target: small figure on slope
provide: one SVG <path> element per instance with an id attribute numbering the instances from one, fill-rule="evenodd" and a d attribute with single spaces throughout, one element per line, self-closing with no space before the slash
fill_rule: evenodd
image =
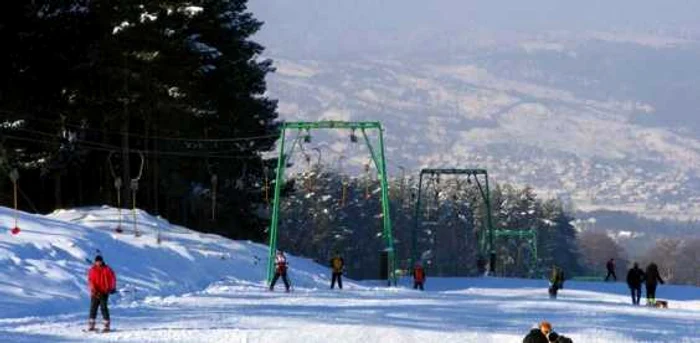
<path id="1" fill-rule="evenodd" d="M 288 266 L 286 257 L 281 250 L 277 250 L 275 261 L 276 268 L 274 277 L 269 287 L 269 291 L 273 291 L 276 283 L 281 276 L 285 285 L 286 292 L 289 292 L 290 288 L 290 284 L 287 275 L 287 270 Z"/>
<path id="2" fill-rule="evenodd" d="M 627 283 L 630 289 L 632 298 L 633 305 L 639 305 L 641 296 L 641 289 L 642 283 L 645 279 L 645 273 L 638 267 L 638 263 L 635 262 L 632 268 L 628 271 L 627 278 Z"/>
<path id="3" fill-rule="evenodd" d="M 115 293 L 116 289 L 116 276 L 112 269 L 104 263 L 102 255 L 97 255 L 94 260 L 94 264 L 90 269 L 88 273 L 88 286 L 91 297 L 90 309 L 88 327 L 88 331 L 95 331 L 96 318 L 98 306 L 100 308 L 104 323 L 103 332 L 110 332 L 110 316 L 108 306 L 108 300 L 109 294 Z"/>
<path id="4" fill-rule="evenodd" d="M 555 265 L 554 264 L 550 278 L 550 282 L 549 293 L 551 299 L 556 299 L 559 290 L 563 288 L 564 281 L 565 279 L 563 270 Z"/>
<path id="5" fill-rule="evenodd" d="M 333 289 L 337 280 L 339 289 L 342 289 L 342 276 L 344 269 L 344 260 L 340 256 L 338 251 L 336 251 L 333 257 L 330 261 L 330 266 L 332 270 L 332 279 L 330 288 Z"/>
<path id="6" fill-rule="evenodd" d="M 647 306 L 654 306 L 656 303 L 656 295 L 657 281 L 664 285 L 664 280 L 660 276 L 657 265 L 653 262 L 647 265 L 645 282 L 646 286 Z"/>
<path id="7" fill-rule="evenodd" d="M 424 289 L 424 284 L 426 279 L 426 275 L 424 270 L 420 262 L 417 262 L 414 267 L 412 274 L 414 281 L 414 289 L 420 289 L 422 292 Z"/>
<path id="8" fill-rule="evenodd" d="M 610 258 L 606 264 L 607 274 L 605 278 L 606 283 L 608 281 L 611 276 L 615 282 L 617 279 L 615 272 L 615 263 L 613 258 Z"/>

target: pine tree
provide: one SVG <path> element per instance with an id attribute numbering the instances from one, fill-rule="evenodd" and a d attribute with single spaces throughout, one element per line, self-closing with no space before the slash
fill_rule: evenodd
<path id="1" fill-rule="evenodd" d="M 246 10 L 245 1 L 187 1 L 159 0 L 134 2 L 125 0 L 108 1 L 102 0 L 40 1 L 24 4 L 14 1 L 5 7 L 0 18 L 0 38 L 16 47 L 0 54 L 2 80 L 0 84 L 0 123 L 22 121 L 20 128 L 0 128 L 3 133 L 1 163 L 26 166 L 34 170 L 24 180 L 54 179 L 54 183 L 28 181 L 29 198 L 46 198 L 39 195 L 54 192 L 54 199 L 40 208 L 49 211 L 65 202 L 71 205 L 114 203 L 114 181 L 107 162 L 110 155 L 117 175 L 123 180 L 122 206 L 130 202 L 129 182 L 140 169 L 139 151 L 144 152 L 147 166 L 140 182 L 137 197 L 139 207 L 166 215 L 171 221 L 210 231 L 217 226 L 224 235 L 262 239 L 266 221 L 258 216 L 261 211 L 263 170 L 274 161 L 262 161 L 260 152 L 270 150 L 276 139 L 276 103 L 265 97 L 265 76 L 273 70 L 270 60 L 260 60 L 263 47 L 249 39 L 262 25 Z M 211 219 L 212 174 L 217 174 L 219 183 L 216 221 Z M 32 131 L 24 136 L 29 142 L 6 139 L 19 134 L 19 129 Z M 261 136 L 265 139 L 230 142 L 231 138 Z M 230 140 L 226 142 L 200 141 L 204 138 Z"/>

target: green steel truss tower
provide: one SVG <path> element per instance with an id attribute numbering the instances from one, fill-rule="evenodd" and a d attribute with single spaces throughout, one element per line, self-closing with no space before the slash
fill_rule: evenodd
<path id="1" fill-rule="evenodd" d="M 392 232 L 392 224 L 390 216 L 389 195 L 385 158 L 383 130 L 380 122 L 366 122 L 320 121 L 318 122 L 285 122 L 281 124 L 281 128 L 279 148 L 279 157 L 277 163 L 272 213 L 269 238 L 269 253 L 267 271 L 267 282 L 270 283 L 274 274 L 274 263 L 277 246 L 278 231 L 280 216 L 280 204 L 281 190 L 284 180 L 284 175 L 288 159 L 293 154 L 295 146 L 299 143 L 298 139 L 294 141 L 289 152 L 285 152 L 285 139 L 288 131 L 297 131 L 300 138 L 303 131 L 306 135 L 305 139 L 310 136 L 310 130 L 348 130 L 352 132 L 351 139 L 356 140 L 355 132 L 360 131 L 368 148 L 377 171 L 380 182 L 383 225 L 383 236 L 386 246 L 385 250 L 387 254 L 387 272 L 389 284 L 396 284 L 394 243 Z M 367 134 L 371 130 L 378 131 L 378 149 L 375 148 Z"/>
<path id="2" fill-rule="evenodd" d="M 410 263 L 411 267 L 418 260 L 417 241 L 417 233 L 419 229 L 421 209 L 421 195 L 423 187 L 423 177 L 426 175 L 432 176 L 447 175 L 461 175 L 469 178 L 473 177 L 476 183 L 486 207 L 486 221 L 485 226 L 487 230 L 487 235 L 480 234 L 479 241 L 480 259 L 488 254 L 489 258 L 489 266 L 490 272 L 494 272 L 496 257 L 494 243 L 494 229 L 492 215 L 492 207 L 490 195 L 488 172 L 484 169 L 466 169 L 452 168 L 430 169 L 420 170 L 418 192 L 416 199 L 414 218 L 414 226 L 412 234 L 412 250 Z M 483 187 L 480 178 L 481 177 L 485 180 Z"/>

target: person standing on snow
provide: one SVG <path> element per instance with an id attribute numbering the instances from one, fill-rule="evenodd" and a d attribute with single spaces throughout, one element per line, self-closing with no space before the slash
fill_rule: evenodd
<path id="1" fill-rule="evenodd" d="M 273 291 L 276 283 L 281 276 L 285 285 L 286 292 L 289 292 L 290 288 L 290 284 L 287 275 L 287 270 L 288 266 L 286 257 L 281 250 L 277 250 L 275 261 L 276 268 L 274 277 L 269 287 L 269 291 Z"/>
<path id="2" fill-rule="evenodd" d="M 115 293 L 116 289 L 116 276 L 112 269 L 104 263 L 102 255 L 97 255 L 94 260 L 94 264 L 90 269 L 88 273 L 88 287 L 91 298 L 89 318 L 88 327 L 88 331 L 95 331 L 96 318 L 98 306 L 100 308 L 104 324 L 103 331 L 106 332 L 110 331 L 110 316 L 108 306 L 108 300 L 109 294 Z"/>
<path id="3" fill-rule="evenodd" d="M 552 270 L 552 273 L 550 277 L 550 281 L 549 294 L 551 299 L 556 299 L 558 290 L 563 289 L 564 279 L 564 274 L 563 270 L 555 265 Z"/>
<path id="4" fill-rule="evenodd" d="M 605 278 L 606 283 L 611 276 L 615 282 L 617 280 L 615 272 L 615 263 L 613 258 L 611 258 L 606 264 L 607 272 L 607 274 Z"/>
<path id="5" fill-rule="evenodd" d="M 539 324 L 537 328 L 533 328 L 525 337 L 523 340 L 523 343 L 549 343 L 547 337 L 550 333 L 552 329 L 551 323 L 544 321 Z"/>
<path id="6" fill-rule="evenodd" d="M 627 278 L 627 283 L 630 289 L 633 303 L 633 305 L 639 305 L 641 296 L 641 287 L 642 283 L 645 279 L 645 273 L 639 268 L 637 263 L 635 262 L 632 268 L 628 271 Z"/>
<path id="7" fill-rule="evenodd" d="M 339 252 L 336 251 L 333 258 L 331 258 L 330 262 L 330 266 L 332 269 L 332 279 L 330 288 L 333 290 L 337 279 L 339 289 L 342 289 L 342 276 L 344 269 L 344 261 L 342 257 L 340 257 Z"/>
<path id="8" fill-rule="evenodd" d="M 412 274 L 414 279 L 414 289 L 420 289 L 422 292 L 424 289 L 424 284 L 426 279 L 426 275 L 424 270 L 421 264 L 417 262 L 414 267 Z"/>
<path id="9" fill-rule="evenodd" d="M 664 285 L 663 279 L 660 276 L 657 265 L 653 262 L 648 265 L 646 272 L 646 276 L 645 280 L 646 285 L 647 305 L 652 306 L 656 304 L 656 295 L 657 281 Z"/>

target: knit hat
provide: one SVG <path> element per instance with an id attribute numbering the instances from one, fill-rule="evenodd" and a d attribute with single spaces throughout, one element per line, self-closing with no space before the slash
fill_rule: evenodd
<path id="1" fill-rule="evenodd" d="M 103 257 L 101 255 L 97 255 L 94 260 L 96 262 L 102 262 L 104 263 Z"/>
<path id="2" fill-rule="evenodd" d="M 539 328 L 542 329 L 547 329 L 549 331 L 553 330 L 552 329 L 552 325 L 548 322 L 546 321 L 542 321 L 539 325 Z"/>
<path id="3" fill-rule="evenodd" d="M 559 337 L 559 336 L 555 331 L 554 333 L 553 331 L 549 333 L 548 338 L 549 342 L 556 342 Z"/>

